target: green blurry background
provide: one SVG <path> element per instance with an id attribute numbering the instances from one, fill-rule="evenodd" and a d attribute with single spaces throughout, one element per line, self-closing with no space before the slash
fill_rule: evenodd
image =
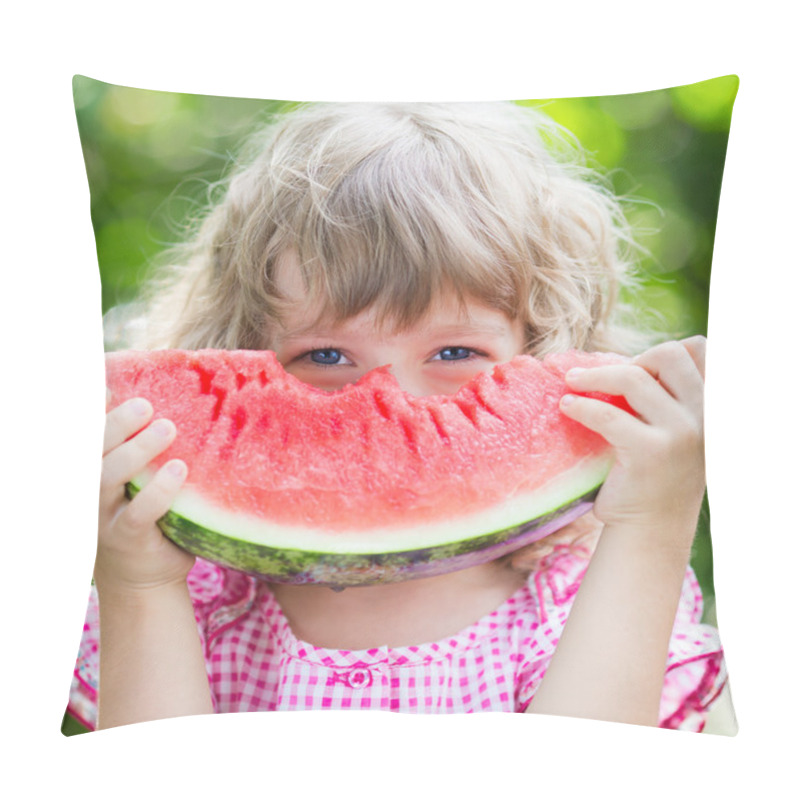
<path id="1" fill-rule="evenodd" d="M 520 102 L 538 107 L 572 132 L 599 166 L 607 171 L 618 194 L 644 202 L 631 203 L 629 217 L 649 255 L 642 259 L 642 285 L 635 301 L 656 312 L 655 327 L 675 338 L 706 333 L 709 282 L 716 217 L 733 102 L 739 79 L 729 76 L 687 86 L 630 95 Z M 291 103 L 149 91 L 110 85 L 77 75 L 73 81 L 76 111 L 91 194 L 91 209 L 101 277 L 103 310 L 134 298 L 151 261 L 163 248 L 180 240 L 186 223 L 206 205 L 212 185 L 223 176 L 243 138 L 271 113 L 293 107 Z M 708 507 L 704 506 L 692 561 L 706 597 L 706 620 L 715 621 Z"/>

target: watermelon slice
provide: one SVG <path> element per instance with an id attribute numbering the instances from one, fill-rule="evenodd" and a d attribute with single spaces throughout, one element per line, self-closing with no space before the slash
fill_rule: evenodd
<path id="1" fill-rule="evenodd" d="M 158 417 L 170 418 L 179 433 L 168 449 L 127 487 L 132 497 L 165 461 L 178 457 L 188 464 L 188 479 L 172 508 L 159 523 L 164 533 L 178 545 L 203 558 L 276 582 L 355 586 L 429 576 L 483 563 L 550 534 L 587 511 L 610 468 L 613 453 L 603 438 L 563 415 L 557 406 L 566 389 L 563 375 L 573 366 L 589 366 L 621 360 L 617 356 L 572 352 L 539 359 L 523 355 L 475 377 L 452 396 L 413 397 L 400 389 L 388 367 L 371 371 L 355 383 L 333 392 L 312 388 L 286 372 L 271 351 L 160 350 L 111 353 L 105 362 L 112 407 L 136 395 L 148 398 Z"/>

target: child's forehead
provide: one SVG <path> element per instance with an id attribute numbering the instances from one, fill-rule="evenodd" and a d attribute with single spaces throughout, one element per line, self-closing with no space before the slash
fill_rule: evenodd
<path id="1" fill-rule="evenodd" d="M 371 306 L 350 317 L 339 318 L 328 308 L 324 297 L 313 295 L 305 285 L 296 255 L 289 251 L 276 262 L 275 285 L 285 302 L 280 318 L 280 337 L 283 341 L 310 336 L 320 336 L 342 334 L 364 335 L 370 333 L 385 335 L 410 332 L 421 337 L 429 335 L 458 335 L 471 334 L 504 338 L 515 325 L 504 313 L 468 298 L 460 298 L 455 291 L 442 291 L 431 295 L 429 309 L 415 321 L 402 323 L 398 318 L 377 305 Z"/>
<path id="2" fill-rule="evenodd" d="M 330 317 L 310 318 L 302 313 L 285 315 L 281 326 L 282 332 L 281 339 L 287 341 L 309 337 L 362 336 L 372 335 L 381 338 L 404 334 L 411 338 L 423 339 L 430 336 L 456 337 L 470 335 L 495 338 L 506 337 L 515 327 L 515 323 L 490 309 L 481 309 L 475 314 L 466 315 L 455 313 L 447 307 L 438 309 L 433 308 L 429 314 L 416 323 L 400 325 L 388 320 L 380 320 L 371 308 L 357 315 L 340 321 Z"/>
<path id="3" fill-rule="evenodd" d="M 300 267 L 299 259 L 293 247 L 282 251 L 275 261 L 273 273 L 273 280 L 280 294 L 288 299 L 303 299 L 306 291 Z"/>

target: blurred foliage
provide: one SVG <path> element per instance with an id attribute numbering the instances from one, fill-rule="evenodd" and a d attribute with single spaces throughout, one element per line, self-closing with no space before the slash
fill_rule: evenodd
<path id="1" fill-rule="evenodd" d="M 642 260 L 642 287 L 634 300 L 656 314 L 655 327 L 674 338 L 706 332 L 710 271 L 717 210 L 733 102 L 739 83 L 734 75 L 692 85 L 631 95 L 520 101 L 538 107 L 574 134 L 588 152 L 592 162 L 608 173 L 617 194 L 631 200 L 629 217 L 647 254 Z M 91 207 L 102 285 L 103 310 L 133 298 L 153 256 L 181 238 L 185 223 L 206 205 L 212 186 L 224 175 L 241 141 L 253 128 L 293 103 L 184 94 L 126 88 L 76 76 L 73 85 L 77 117 L 91 193 Z M 693 561 L 708 601 L 713 601 L 707 505 L 702 516 Z"/>

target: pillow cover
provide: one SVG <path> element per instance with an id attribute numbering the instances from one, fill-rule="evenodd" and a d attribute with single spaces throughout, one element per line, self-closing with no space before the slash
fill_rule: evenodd
<path id="1" fill-rule="evenodd" d="M 446 636 L 428 644 L 392 648 L 390 657 L 372 650 L 313 647 L 294 633 L 274 593 L 256 578 L 205 559 L 197 560 L 188 581 L 216 711 L 353 707 L 416 711 L 525 710 L 542 680 L 561 631 L 542 633 L 546 619 L 564 624 L 589 561 L 587 554 L 557 544 L 539 557 L 528 583 L 489 616 L 460 631 L 477 644 L 464 650 Z M 227 189 L 224 179 L 243 140 L 268 122 L 294 112 L 299 104 L 149 91 L 111 85 L 76 75 L 74 86 L 76 111 L 88 176 L 101 280 L 106 351 L 148 346 L 157 322 L 143 299 L 151 266 L 176 255 L 172 245 L 196 239 L 208 207 L 220 203 Z M 592 185 L 602 173 L 621 204 L 635 239 L 629 258 L 636 260 L 637 281 L 622 285 L 620 302 L 634 307 L 636 324 L 663 340 L 705 335 L 713 237 L 733 101 L 739 80 L 729 76 L 697 84 L 632 95 L 528 101 L 515 105 L 534 108 L 568 132 L 547 128 L 541 134 L 556 152 L 580 142 L 587 163 L 569 167 Z M 727 688 L 727 672 L 716 627 L 709 514 L 704 500 L 669 649 L 658 723 L 664 727 L 731 733 L 736 729 Z M 95 727 L 99 686 L 99 616 L 96 593 L 92 590 L 63 729 L 67 735 Z M 514 693 L 497 691 L 476 678 L 498 647 L 496 629 L 515 631 L 516 652 L 509 653 L 498 680 L 515 682 Z M 288 226 L 290 222 L 262 209 L 263 225 Z M 381 682 L 374 677 L 400 664 L 404 669 Z M 285 151 L 287 182 L 297 153 Z M 255 153 L 260 139 L 252 139 L 245 154 Z M 249 672 L 240 668 L 244 652 L 251 666 Z M 185 347 L 224 346 L 210 341 Z M 320 343 L 314 353 L 336 351 Z M 181 251 L 189 264 L 195 251 Z"/>

